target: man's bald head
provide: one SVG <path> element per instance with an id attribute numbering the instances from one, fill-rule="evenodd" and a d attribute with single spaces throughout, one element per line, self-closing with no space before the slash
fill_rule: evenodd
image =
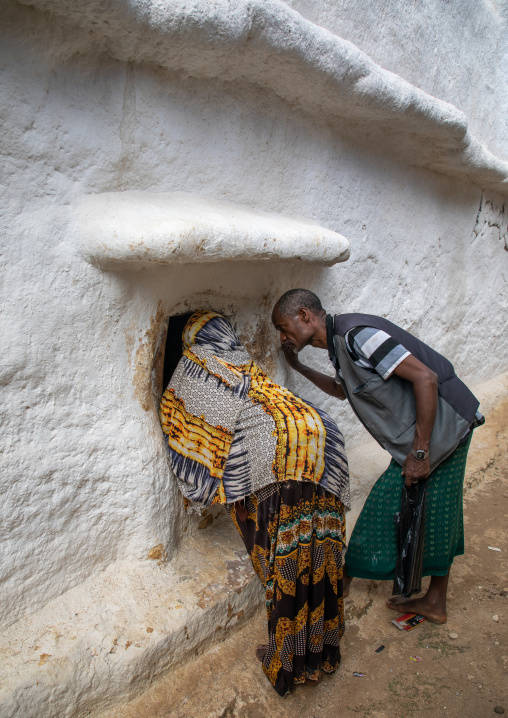
<path id="1" fill-rule="evenodd" d="M 320 299 L 311 291 L 304 289 L 293 289 L 282 295 L 274 307 L 272 314 L 272 323 L 279 333 L 282 347 L 289 347 L 292 351 L 297 353 L 307 345 L 323 348 L 327 348 L 326 335 L 325 311 L 322 306 Z"/>
<path id="2" fill-rule="evenodd" d="M 305 308 L 313 312 L 314 314 L 319 315 L 324 311 L 320 300 L 318 296 L 310 290 L 298 288 L 289 290 L 282 295 L 277 302 L 274 308 L 281 316 L 290 317 L 296 316 L 301 308 Z"/>

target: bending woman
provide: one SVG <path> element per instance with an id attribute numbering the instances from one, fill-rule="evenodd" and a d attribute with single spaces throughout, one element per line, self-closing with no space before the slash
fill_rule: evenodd
<path id="1" fill-rule="evenodd" d="M 344 630 L 342 551 L 345 532 L 345 511 L 349 506 L 349 480 L 342 435 L 329 416 L 270 380 L 245 351 L 228 320 L 213 312 L 196 312 L 189 320 L 182 335 L 184 352 L 160 403 L 160 420 L 167 439 L 171 466 L 186 499 L 199 505 L 224 504 L 240 534 L 265 590 L 268 621 L 268 645 L 258 648 L 257 655 L 270 682 L 281 697 L 292 691 L 295 684 L 318 681 L 322 672 L 333 673 L 340 662 L 339 640 Z"/>

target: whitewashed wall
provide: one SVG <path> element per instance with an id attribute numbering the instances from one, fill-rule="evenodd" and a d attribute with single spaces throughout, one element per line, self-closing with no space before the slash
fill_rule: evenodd
<path id="1" fill-rule="evenodd" d="M 242 82 L 189 76 L 148 63 L 115 59 L 91 34 L 45 12 L 7 0 L 2 7 L 2 203 L 2 436 L 4 463 L 1 478 L 1 614 L 5 626 L 120 558 L 146 558 L 150 549 L 162 542 L 170 555 L 179 544 L 184 518 L 166 467 L 149 379 L 156 344 L 167 315 L 205 305 L 235 314 L 244 342 L 270 371 L 277 372 L 276 336 L 269 324 L 270 307 L 282 291 L 298 285 L 317 290 L 329 310 L 374 312 L 388 316 L 451 357 L 463 379 L 477 383 L 506 370 L 507 333 L 508 229 L 503 196 L 445 175 L 411 167 L 375 146 L 299 110 L 269 90 Z M 84 260 L 73 228 L 76 207 L 83 195 L 126 190 L 149 192 L 185 191 L 287 215 L 302 215 L 346 236 L 352 245 L 351 260 L 331 268 L 298 263 L 243 262 L 106 271 Z M 500 40 L 507 27 L 492 3 L 468 3 L 459 23 L 455 15 L 464 4 L 423 3 L 421 15 L 408 15 L 403 2 L 387 2 L 381 18 L 363 3 L 295 2 L 295 10 L 355 42 L 381 65 L 466 111 L 478 138 L 502 159 L 508 159 L 506 48 Z M 348 411 L 279 368 L 278 376 L 337 416 L 351 448 L 365 437 Z"/>
<path id="2" fill-rule="evenodd" d="M 469 123 L 494 152 L 506 157 L 508 143 L 506 114 L 507 108 L 508 35 L 506 27 L 508 8 L 505 0 L 450 0 L 444 3 L 439 0 L 426 0 L 422 2 L 406 2 L 399 0 L 381 3 L 367 2 L 360 0 L 324 0 L 317 2 L 310 0 L 291 0 L 288 4 L 312 22 L 327 28 L 337 35 L 352 42 L 382 67 L 395 73 L 432 95 L 451 103 L 466 113 Z"/>

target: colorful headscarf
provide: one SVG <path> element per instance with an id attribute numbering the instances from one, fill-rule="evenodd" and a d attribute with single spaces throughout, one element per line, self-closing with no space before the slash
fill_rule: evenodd
<path id="1" fill-rule="evenodd" d="M 194 313 L 185 326 L 182 336 L 183 345 L 186 350 L 193 346 L 206 346 L 208 350 L 216 353 L 220 353 L 238 350 L 243 350 L 241 343 L 233 328 L 224 316 L 210 311 L 207 312 L 203 311 Z"/>
<path id="2" fill-rule="evenodd" d="M 215 502 L 228 503 L 240 499 L 269 484 L 290 480 L 313 481 L 338 496 L 349 507 L 349 479 L 342 435 L 329 416 L 275 383 L 252 361 L 226 318 L 214 312 L 196 312 L 189 320 L 183 332 L 184 354 L 163 396 L 160 407 L 160 417 L 163 430 L 167 436 L 170 462 L 183 493 L 190 500 L 205 505 Z"/>

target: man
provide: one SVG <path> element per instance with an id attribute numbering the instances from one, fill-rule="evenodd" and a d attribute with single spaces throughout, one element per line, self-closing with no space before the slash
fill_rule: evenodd
<path id="1" fill-rule="evenodd" d="M 450 567 L 455 556 L 464 554 L 462 500 L 465 466 L 472 428 L 485 421 L 477 411 L 479 402 L 455 374 L 451 362 L 401 328 L 380 317 L 362 314 L 327 315 L 318 297 L 308 290 L 296 289 L 287 292 L 277 301 L 272 313 L 272 322 L 280 334 L 282 348 L 289 365 L 325 392 L 342 400 L 347 399 L 365 428 L 392 456 L 392 461 L 386 472 L 378 479 L 365 503 L 350 540 L 346 560 L 347 582 L 356 576 L 378 580 L 393 579 L 397 554 L 394 516 L 399 509 L 403 483 L 410 486 L 428 478 L 423 575 L 431 575 L 430 587 L 424 596 L 412 599 L 393 597 L 387 601 L 388 608 L 401 612 L 421 613 L 434 623 L 446 623 L 446 597 Z M 335 379 L 299 362 L 298 353 L 307 345 L 327 350 L 336 371 Z"/>

